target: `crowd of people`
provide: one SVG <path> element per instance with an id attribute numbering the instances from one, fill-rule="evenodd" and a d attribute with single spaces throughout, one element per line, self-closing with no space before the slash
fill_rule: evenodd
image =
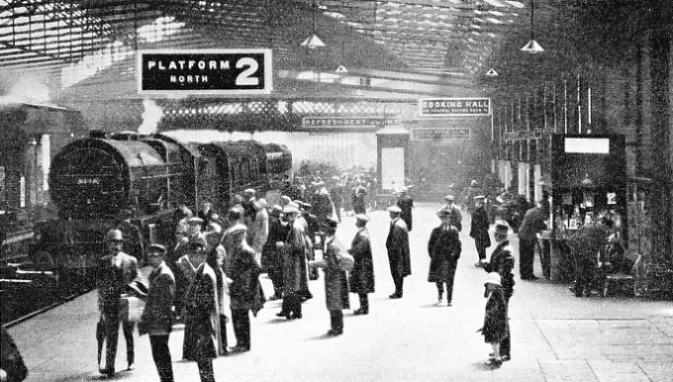
<path id="1" fill-rule="evenodd" d="M 167 248 L 156 243 L 138 249 L 137 233 L 126 219 L 106 237 L 108 253 L 101 257 L 97 273 L 100 319 L 97 332 L 100 364 L 103 344 L 107 343 L 105 364 L 99 367 L 102 374 L 113 375 L 119 325 L 123 326 L 127 347 L 128 368 L 133 369 L 133 323 L 120 320 L 121 300 L 126 292 L 145 299 L 146 305 L 138 325 L 140 334 L 149 334 L 153 355 L 161 381 L 173 381 L 168 341 L 173 323 L 185 323 L 185 332 L 182 358 L 197 363 L 202 381 L 214 381 L 212 359 L 233 352 L 248 352 L 252 348 L 250 314 L 257 315 L 267 299 L 259 281 L 260 274 L 267 273 L 272 283 L 273 293 L 268 300 L 283 300 L 277 316 L 289 320 L 303 319 L 302 305 L 313 297 L 308 281 L 319 279 L 318 268 L 324 271 L 326 305 L 330 319 L 328 337 L 344 334 L 343 310 L 351 308 L 349 293 L 358 294 L 359 304 L 354 315 L 368 315 L 370 310 L 368 295 L 375 292 L 374 264 L 368 224 L 367 205 L 361 197 L 368 193 L 362 179 L 355 177 L 349 205 L 344 203 L 342 178 L 335 176 L 325 181 L 315 174 L 307 185 L 301 177 L 287 182 L 271 206 L 251 188 L 234 197 L 231 207 L 223 218 L 206 201 L 195 215 L 184 205 L 179 206 L 174 215 L 175 242 Z M 488 262 L 486 250 L 492 245 L 489 233 L 490 219 L 482 195 L 474 195 L 468 212 L 472 216 L 469 234 L 473 239 L 478 258 L 475 265 L 489 273 L 485 284 L 486 310 L 481 333 L 493 349 L 488 365 L 497 366 L 511 358 L 511 333 L 508 322 L 508 303 L 514 292 L 514 257 L 507 235 L 511 227 L 501 219 L 495 222 L 495 247 Z M 441 223 L 430 232 L 427 249 L 430 259 L 427 281 L 436 284 L 439 304 L 452 305 L 454 277 L 463 246 L 458 234 L 462 229 L 462 210 L 456 203 L 454 195 L 446 195 L 444 205 L 436 212 Z M 411 274 L 409 234 L 413 227 L 414 201 L 405 186 L 396 189 L 396 203 L 389 207 L 390 228 L 385 242 L 394 289 L 388 298 L 399 299 L 404 297 L 404 279 Z M 541 230 L 545 229 L 549 206 L 541 201 L 525 213 L 518 233 L 520 280 L 534 280 L 533 267 L 535 244 Z M 357 231 L 348 249 L 336 236 L 343 212 L 348 213 L 353 210 Z M 153 268 L 149 278 L 149 289 L 143 290 L 136 257 L 122 252 L 127 244 L 129 253 L 145 253 L 144 261 Z M 584 288 L 588 264 L 580 262 L 576 288 Z M 228 347 L 227 323 L 233 326 L 236 346 Z"/>

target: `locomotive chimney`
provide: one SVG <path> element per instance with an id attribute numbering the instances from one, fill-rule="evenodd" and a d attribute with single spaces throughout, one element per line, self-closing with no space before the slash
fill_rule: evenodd
<path id="1" fill-rule="evenodd" d="M 144 111 L 141 116 L 143 120 L 142 124 L 139 126 L 138 131 L 139 134 L 152 134 L 157 133 L 158 129 L 158 124 L 161 119 L 163 115 L 162 108 L 157 105 L 153 100 L 149 99 L 144 99 L 143 101 Z"/>

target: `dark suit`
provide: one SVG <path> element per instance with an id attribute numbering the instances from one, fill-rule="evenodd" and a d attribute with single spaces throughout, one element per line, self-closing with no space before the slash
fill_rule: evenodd
<path id="1" fill-rule="evenodd" d="M 412 221 L 413 199 L 409 195 L 401 196 L 397 202 L 397 206 L 402 210 L 400 218 L 406 223 L 409 233 L 412 229 Z"/>
<path id="2" fill-rule="evenodd" d="M 475 240 L 475 244 L 480 261 L 486 259 L 486 248 L 490 247 L 491 242 L 488 230 L 489 230 L 489 218 L 484 206 L 479 206 L 474 212 L 472 216 L 470 235 Z"/>
<path id="3" fill-rule="evenodd" d="M 106 353 L 106 370 L 113 371 L 115 362 L 118 341 L 120 297 L 126 291 L 126 287 L 138 276 L 137 260 L 133 257 L 121 252 L 116 255 L 120 260 L 117 265 L 112 255 L 106 255 L 100 259 L 96 271 L 96 282 L 99 294 L 99 310 L 101 314 L 97 329 L 99 356 L 99 364 L 103 341 L 107 342 Z M 129 322 L 123 322 L 122 326 L 127 346 L 127 358 L 129 365 L 134 363 L 134 349 L 133 332 L 134 324 Z"/>
<path id="4" fill-rule="evenodd" d="M 546 225 L 544 221 L 546 217 L 540 208 L 535 207 L 528 210 L 525 215 L 518 233 L 519 241 L 520 277 L 523 279 L 529 278 L 534 276 L 534 254 L 535 244 L 537 240 L 537 233 L 546 228 Z"/>
<path id="5" fill-rule="evenodd" d="M 447 296 L 447 302 L 451 304 L 452 298 L 454 278 L 458 259 L 460 258 L 462 248 L 457 228 L 450 225 L 441 225 L 433 229 L 428 244 L 428 252 L 431 259 L 428 280 L 437 284 L 440 300 L 443 293 L 443 286 L 446 282 Z"/>
<path id="6" fill-rule="evenodd" d="M 390 223 L 390 227 L 389 234 L 387 238 L 386 245 L 392 277 L 395 284 L 395 294 L 401 296 L 403 292 L 403 281 L 405 277 L 411 274 L 409 241 L 407 228 L 405 223 L 402 219 L 398 218 Z"/>
<path id="7" fill-rule="evenodd" d="M 169 335 L 172 329 L 173 316 L 171 308 L 173 304 L 175 289 L 175 279 L 173 273 L 165 262 L 152 271 L 149 277 L 150 284 L 148 296 L 139 327 L 139 331 L 141 335 L 149 332 L 153 358 L 160 378 L 161 382 L 172 382 L 173 378 L 172 361 L 168 345 Z"/>

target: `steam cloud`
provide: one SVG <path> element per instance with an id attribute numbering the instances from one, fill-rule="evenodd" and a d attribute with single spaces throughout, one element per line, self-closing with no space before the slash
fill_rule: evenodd
<path id="1" fill-rule="evenodd" d="M 142 124 L 138 127 L 138 133 L 143 134 L 152 134 L 158 132 L 158 124 L 163 116 L 162 108 L 157 105 L 153 100 L 149 99 L 143 100 L 144 111 L 141 116 L 143 120 Z"/>
<path id="2" fill-rule="evenodd" d="M 49 103 L 50 96 L 46 78 L 34 74 L 30 74 L 23 72 L 15 72 L 7 70 L 0 70 L 0 104 L 23 103 L 35 103 L 44 104 Z"/>

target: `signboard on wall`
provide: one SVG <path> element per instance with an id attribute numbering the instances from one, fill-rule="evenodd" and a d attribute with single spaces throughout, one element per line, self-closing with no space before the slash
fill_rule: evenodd
<path id="1" fill-rule="evenodd" d="M 483 116 L 487 116 L 491 114 L 490 98 L 430 98 L 426 99 L 418 99 L 419 115 L 422 117 L 460 117 Z"/>
<path id="2" fill-rule="evenodd" d="M 373 130 L 386 126 L 400 124 L 400 119 L 395 117 L 367 116 L 355 117 L 329 116 L 322 116 L 318 117 L 303 117 L 302 122 L 302 126 L 306 128 L 318 129 L 323 128 L 332 128 L 355 129 L 369 128 Z"/>
<path id="3" fill-rule="evenodd" d="M 154 95 L 209 94 L 216 95 L 269 94 L 272 90 L 272 54 L 270 49 L 210 49 L 206 50 L 138 50 L 137 63 L 138 93 Z"/>
<path id="4" fill-rule="evenodd" d="M 419 128 L 417 129 L 412 129 L 411 139 L 416 141 L 423 140 L 460 141 L 465 141 L 470 139 L 470 128 Z"/>

